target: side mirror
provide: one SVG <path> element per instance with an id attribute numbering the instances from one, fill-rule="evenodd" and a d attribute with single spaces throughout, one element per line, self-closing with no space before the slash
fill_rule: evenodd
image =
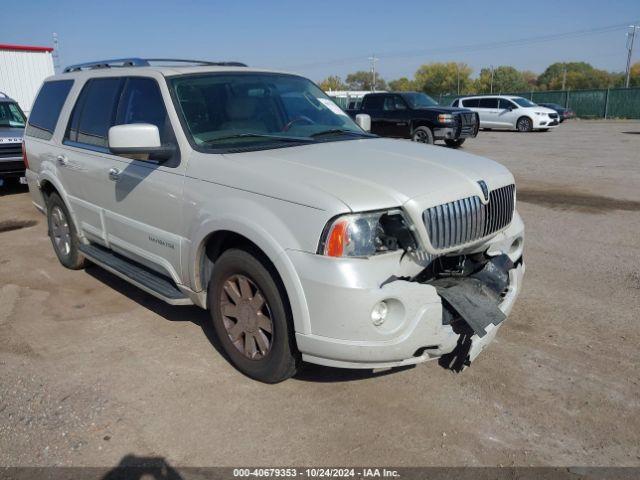
<path id="1" fill-rule="evenodd" d="M 139 123 L 135 124 L 116 125 L 110 128 L 108 132 L 108 143 L 110 152 L 114 154 L 142 160 L 151 160 L 162 161 L 167 160 L 172 157 L 175 152 L 175 146 L 171 145 L 162 145 L 160 141 L 160 134 L 157 126 L 150 124 Z"/>
<path id="2" fill-rule="evenodd" d="M 355 120 L 358 126 L 364 130 L 364 131 L 369 132 L 371 131 L 371 117 L 367 114 L 357 114 Z"/>

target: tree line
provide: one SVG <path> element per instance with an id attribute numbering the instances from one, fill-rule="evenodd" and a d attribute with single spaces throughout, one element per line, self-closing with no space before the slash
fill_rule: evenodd
<path id="1" fill-rule="evenodd" d="M 405 91 L 422 91 L 433 95 L 446 94 L 460 94 L 538 91 L 567 89 L 571 90 L 598 89 L 621 87 L 625 86 L 625 74 L 621 72 L 610 72 L 596 68 L 585 62 L 559 62 L 551 65 L 540 75 L 528 70 L 521 71 L 511 66 L 500 66 L 493 68 L 482 68 L 477 77 L 472 78 L 473 70 L 465 63 L 445 62 L 423 64 L 415 73 L 413 78 L 402 77 L 388 82 L 377 75 L 375 89 L 380 90 Z M 373 77 L 370 71 L 358 71 L 347 75 L 344 81 L 337 75 L 330 76 L 318 83 L 323 90 L 372 90 Z M 640 61 L 631 67 L 630 86 L 640 86 Z"/>

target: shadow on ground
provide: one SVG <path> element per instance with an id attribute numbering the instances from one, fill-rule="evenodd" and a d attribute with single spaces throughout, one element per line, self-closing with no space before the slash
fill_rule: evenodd
<path id="1" fill-rule="evenodd" d="M 104 284 L 145 308 L 171 322 L 191 322 L 200 327 L 208 340 L 218 353 L 229 362 L 230 361 L 218 339 L 212 324 L 211 318 L 208 312 L 196 306 L 172 306 L 139 289 L 113 274 L 97 266 L 92 265 L 86 268 L 85 272 Z M 294 379 L 301 381 L 322 383 L 343 382 L 371 379 L 403 371 L 415 367 L 413 366 L 401 367 L 379 371 L 375 371 L 367 369 L 346 369 L 326 367 L 305 363 Z"/>

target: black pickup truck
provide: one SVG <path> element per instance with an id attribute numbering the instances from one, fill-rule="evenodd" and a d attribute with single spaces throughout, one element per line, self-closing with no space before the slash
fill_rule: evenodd
<path id="1" fill-rule="evenodd" d="M 345 112 L 355 119 L 357 114 L 368 114 L 371 118 L 371 132 L 384 137 L 406 138 L 419 142 L 432 144 L 436 140 L 444 140 L 447 146 L 457 148 L 468 138 L 477 136 L 479 126 L 478 114 L 468 109 L 447 107 L 441 106 L 434 100 L 426 94 L 417 92 L 386 92 L 365 94 L 359 109 L 349 109 Z"/>

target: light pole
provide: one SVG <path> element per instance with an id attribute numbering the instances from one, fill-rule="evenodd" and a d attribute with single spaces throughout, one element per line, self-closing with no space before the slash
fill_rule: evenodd
<path id="1" fill-rule="evenodd" d="M 631 32 L 627 32 L 627 46 L 628 52 L 626 70 L 626 76 L 625 87 L 629 89 L 631 63 L 635 36 L 637 29 L 640 29 L 640 26 L 634 25 L 630 25 Z"/>
<path id="2" fill-rule="evenodd" d="M 372 82 L 371 91 L 374 92 L 376 88 L 376 73 L 375 64 L 379 59 L 373 54 L 372 56 L 367 58 L 371 61 L 371 66 Z"/>
<path id="3" fill-rule="evenodd" d="M 493 93 L 493 89 L 494 73 L 494 69 L 493 65 L 490 65 L 491 73 L 490 87 L 490 91 L 491 95 Z"/>

